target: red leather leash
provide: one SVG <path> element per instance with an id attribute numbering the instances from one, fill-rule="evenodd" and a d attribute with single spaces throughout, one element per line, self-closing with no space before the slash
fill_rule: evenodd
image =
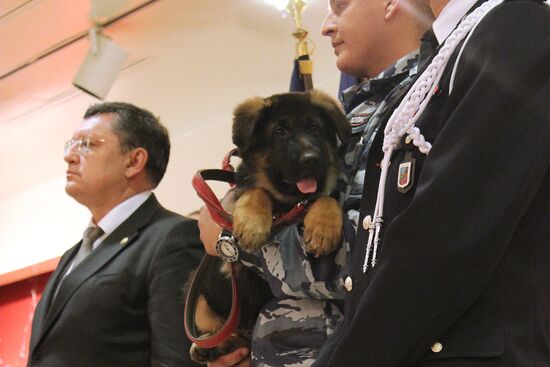
<path id="1" fill-rule="evenodd" d="M 214 221 L 225 229 L 232 230 L 232 216 L 224 210 L 219 200 L 206 182 L 206 180 L 216 180 L 230 183 L 234 183 L 235 173 L 231 171 L 216 169 L 205 169 L 196 172 L 192 179 L 192 184 L 198 195 L 204 202 Z M 273 225 L 287 224 L 296 220 L 299 216 L 303 214 L 306 208 L 306 202 L 302 201 L 298 203 L 287 212 L 278 215 L 273 218 Z"/>
<path id="2" fill-rule="evenodd" d="M 189 339 L 201 348 L 214 348 L 231 336 L 237 326 L 240 315 L 240 305 L 238 293 L 234 263 L 229 264 L 230 268 L 232 295 L 232 303 L 229 316 L 220 329 L 212 335 L 205 335 L 201 336 L 198 332 L 195 322 L 196 309 L 201 288 L 209 272 L 218 271 L 212 268 L 219 262 L 217 257 L 206 254 L 203 258 L 193 278 L 186 298 L 185 307 L 185 316 L 184 321 L 185 331 Z M 234 169 L 230 163 L 231 158 L 236 154 L 237 150 L 233 148 L 224 158 L 222 165 L 222 169 L 199 170 L 192 178 L 192 184 L 198 195 L 204 202 L 214 221 L 223 227 L 230 230 L 232 229 L 232 216 L 224 210 L 219 200 L 210 187 L 206 184 L 206 180 L 214 180 L 226 182 L 231 186 L 234 186 L 235 180 L 235 174 Z"/>
<path id="3" fill-rule="evenodd" d="M 206 182 L 206 180 L 214 180 L 226 182 L 233 184 L 235 180 L 235 172 L 231 171 L 216 169 L 206 169 L 204 170 L 200 170 L 196 172 L 192 179 L 192 184 L 198 195 L 204 202 L 212 217 L 215 222 L 224 228 L 232 231 L 232 216 L 224 210 L 219 200 Z"/>
<path id="4" fill-rule="evenodd" d="M 208 272 L 212 271 L 213 266 L 217 261 L 217 257 L 206 254 L 203 259 L 192 280 L 185 304 L 185 331 L 190 340 L 202 348 L 213 348 L 227 339 L 234 331 L 237 325 L 240 314 L 240 306 L 236 281 L 235 263 L 231 263 L 232 304 L 229 317 L 220 329 L 211 336 L 199 336 L 196 329 L 195 321 L 196 308 L 202 285 Z M 224 158 L 222 165 L 223 169 L 207 169 L 197 171 L 192 179 L 192 184 L 198 195 L 204 202 L 214 221 L 225 229 L 232 230 L 232 216 L 224 210 L 219 200 L 205 181 L 214 180 L 226 182 L 233 186 L 235 182 L 235 172 L 230 163 L 230 158 L 236 155 L 236 149 L 232 149 Z M 306 208 L 306 202 L 299 202 L 289 211 L 273 218 L 273 226 L 292 222 L 302 215 Z"/>
<path id="5" fill-rule="evenodd" d="M 184 318 L 185 332 L 190 340 L 202 348 L 213 348 L 229 338 L 237 326 L 240 314 L 240 304 L 238 294 L 234 264 L 230 264 L 231 274 L 232 298 L 232 304 L 229 316 L 220 329 L 215 333 L 208 336 L 206 335 L 200 336 L 196 329 L 195 318 L 197 302 L 200 294 L 200 290 L 208 272 L 213 271 L 213 267 L 218 264 L 217 257 L 206 254 L 203 258 L 199 267 L 193 278 L 189 291 L 186 298 L 185 309 L 185 320 Z"/>

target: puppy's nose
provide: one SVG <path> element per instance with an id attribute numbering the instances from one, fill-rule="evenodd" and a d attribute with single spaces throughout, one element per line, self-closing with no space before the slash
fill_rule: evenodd
<path id="1" fill-rule="evenodd" d="M 313 152 L 304 152 L 301 156 L 299 161 L 303 168 L 304 167 L 310 168 L 314 168 L 318 165 L 319 161 L 319 155 Z"/>

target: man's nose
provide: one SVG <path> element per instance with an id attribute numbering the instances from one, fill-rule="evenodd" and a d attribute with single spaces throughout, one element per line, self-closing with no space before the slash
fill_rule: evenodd
<path id="1" fill-rule="evenodd" d="M 73 163 L 78 162 L 79 157 L 78 151 L 76 146 L 72 146 L 72 147 L 64 152 L 64 158 L 65 162 L 69 163 Z"/>
<path id="2" fill-rule="evenodd" d="M 330 37 L 335 31 L 336 27 L 335 19 L 334 18 L 334 14 L 330 9 L 324 20 L 323 21 L 321 28 L 321 35 L 326 36 Z"/>

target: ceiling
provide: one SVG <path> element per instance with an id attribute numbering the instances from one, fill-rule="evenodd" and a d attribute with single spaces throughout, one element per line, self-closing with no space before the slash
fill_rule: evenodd
<path id="1" fill-rule="evenodd" d="M 273 9 L 258 0 L 28 0 L 0 0 L 0 128 L 25 120 L 28 116 L 38 114 L 45 109 L 67 101 L 82 92 L 71 84 L 90 47 L 87 34 L 93 23 L 91 19 L 103 26 L 103 32 L 128 53 L 124 69 L 141 66 L 163 52 L 163 47 L 184 46 L 195 37 L 205 37 L 213 26 L 221 32 L 228 31 L 222 25 L 228 17 L 247 24 L 239 32 L 261 32 L 263 42 L 278 42 L 281 37 L 291 46 L 290 30 L 292 22 L 273 21 L 279 17 Z M 312 29 L 311 38 L 318 38 L 319 21 L 323 18 L 326 11 L 326 1 L 311 1 L 305 22 L 313 20 L 316 25 L 304 24 Z M 193 71 L 189 76 L 198 75 L 197 68 L 207 73 L 210 64 L 190 65 Z M 245 40 L 255 35 L 236 32 L 233 36 Z M 216 48 L 226 47 L 221 39 L 211 44 Z M 320 45 L 330 54 L 328 43 Z M 329 58 L 318 63 L 327 62 L 332 66 L 333 60 Z M 176 42 L 170 38 L 179 37 Z"/>
<path id="2" fill-rule="evenodd" d="M 92 26 L 91 13 L 99 25 L 104 25 L 106 35 L 115 32 L 118 20 L 144 10 L 147 6 L 154 6 L 155 0 L 95 0 L 93 10 L 88 0 L 13 0 L 1 0 L 0 5 L 0 126 L 14 121 L 25 114 L 47 104 L 53 103 L 77 92 L 71 85 L 72 80 L 90 47 L 87 38 L 88 29 Z M 126 67 L 139 61 L 139 55 L 133 54 L 126 62 Z"/>

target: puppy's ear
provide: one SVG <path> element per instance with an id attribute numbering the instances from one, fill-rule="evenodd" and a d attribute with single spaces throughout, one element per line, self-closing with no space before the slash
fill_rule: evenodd
<path id="1" fill-rule="evenodd" d="M 241 153 L 245 152 L 250 146 L 253 140 L 252 136 L 257 125 L 261 117 L 263 109 L 268 106 L 268 102 L 266 99 L 259 97 L 253 97 L 243 102 L 236 107 L 234 111 L 232 131 L 232 136 L 233 142 L 237 147 Z"/>
<path id="2" fill-rule="evenodd" d="M 343 110 L 338 102 L 327 94 L 317 90 L 311 90 L 307 92 L 312 103 L 323 111 L 325 115 L 329 118 L 338 137 L 343 144 L 347 144 L 351 136 L 351 126 Z"/>

